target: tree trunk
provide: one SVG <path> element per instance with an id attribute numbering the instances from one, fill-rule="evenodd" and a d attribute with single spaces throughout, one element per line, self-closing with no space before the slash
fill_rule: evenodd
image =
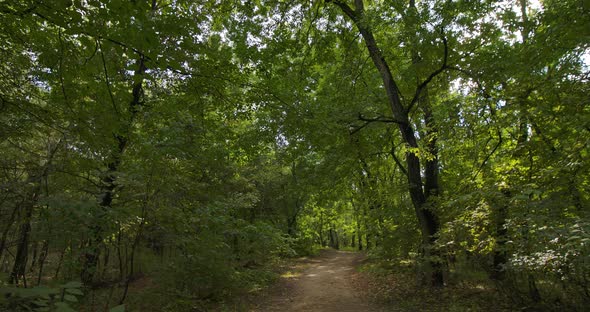
<path id="1" fill-rule="evenodd" d="M 332 226 L 330 226 L 329 233 L 329 245 L 331 248 L 335 248 L 335 246 L 334 235 Z"/>
<path id="2" fill-rule="evenodd" d="M 6 243 L 8 238 L 8 234 L 10 231 L 10 229 L 14 223 L 15 222 L 17 213 L 19 209 L 19 205 L 15 205 L 7 224 L 2 234 L 2 236 L 0 240 L 0 261 L 2 258 L 3 252 L 6 247 Z"/>
<path id="3" fill-rule="evenodd" d="M 31 273 L 33 272 L 34 268 L 36 265 L 38 260 L 39 246 L 39 245 L 37 241 L 33 244 L 33 253 L 32 257 L 31 264 L 29 271 Z"/>
<path id="4" fill-rule="evenodd" d="M 408 115 L 408 110 L 401 101 L 399 90 L 389 67 L 378 46 L 371 30 L 363 20 L 364 16 L 364 7 L 363 0 L 355 0 L 355 9 L 340 0 L 331 0 L 334 4 L 338 5 L 342 10 L 355 24 L 364 40 L 366 47 L 373 62 L 381 76 L 394 120 L 397 124 L 404 143 L 411 149 L 418 148 L 416 136 Z M 438 220 L 433 212 L 427 205 L 427 197 L 422 180 L 420 159 L 411 151 L 406 152 L 407 177 L 409 185 L 408 189 L 421 230 L 423 247 L 426 252 L 431 252 L 439 229 Z M 430 284 L 436 286 L 443 286 L 443 279 L 442 268 L 439 261 L 427 256 L 427 262 L 431 268 L 430 277 Z M 423 90 L 417 89 L 417 95 Z"/>
<path id="5" fill-rule="evenodd" d="M 60 256 L 57 265 L 54 275 L 54 278 L 52 279 L 56 280 L 59 276 L 59 274 L 62 264 L 63 264 L 63 260 L 65 256 L 65 254 L 68 248 L 69 247 L 65 246 L 60 254 Z"/>
<path id="6" fill-rule="evenodd" d="M 362 235 L 360 231 L 360 224 L 357 219 L 357 228 L 358 246 L 358 250 L 361 251 L 363 250 L 362 237 Z"/>
<path id="7" fill-rule="evenodd" d="M 10 274 L 9 282 L 12 284 L 18 284 L 19 277 L 22 277 L 26 288 L 26 267 L 28 260 L 28 251 L 31 228 L 31 220 L 34 208 L 38 201 L 41 190 L 43 179 L 47 177 L 53 158 L 59 147 L 61 141 L 59 141 L 53 146 L 49 146 L 46 162 L 42 167 L 32 171 L 25 185 L 26 189 L 23 199 L 19 205 L 20 210 L 23 212 L 23 217 L 19 232 L 17 250 L 12 270 Z"/>
<path id="8" fill-rule="evenodd" d="M 103 225 L 108 212 L 112 207 L 112 202 L 115 195 L 117 176 L 122 159 L 129 141 L 129 137 L 132 125 L 139 112 L 139 108 L 142 104 L 143 94 L 143 79 L 146 69 L 144 56 L 140 55 L 138 63 L 138 68 L 135 73 L 139 78 L 134 84 L 132 90 L 132 99 L 129 105 L 130 118 L 126 121 L 125 128 L 122 134 L 116 133 L 113 134 L 118 142 L 117 146 L 113 153 L 111 161 L 107 165 L 107 170 L 102 180 L 102 185 L 99 200 L 99 207 L 94 213 L 94 220 L 91 229 L 91 237 L 87 242 L 84 257 L 84 261 L 81 272 L 81 279 L 84 284 L 91 284 L 97 269 L 100 252 L 103 242 L 104 230 Z"/>
<path id="9" fill-rule="evenodd" d="M 508 260 L 508 257 L 506 251 L 507 233 L 506 224 L 506 220 L 508 216 L 508 201 L 511 196 L 510 190 L 506 187 L 505 187 L 500 190 L 504 197 L 505 202 L 500 202 L 497 206 L 494 216 L 494 235 L 495 243 L 493 253 L 493 262 L 492 271 L 489 278 L 496 280 L 503 280 L 505 276 L 505 266 Z"/>
<path id="10" fill-rule="evenodd" d="M 123 304 L 128 294 L 129 286 L 134 274 L 135 254 L 140 242 L 142 238 L 144 226 L 145 225 L 146 213 L 148 203 L 148 199 L 146 198 L 143 204 L 142 209 L 141 222 L 140 224 L 132 245 L 130 258 L 129 263 L 130 268 L 129 268 L 127 277 L 125 283 L 124 292 L 119 302 L 120 305 Z"/>
<path id="11" fill-rule="evenodd" d="M 359 207 L 355 204 L 353 199 L 351 197 L 351 203 L 353 207 L 354 213 L 354 217 L 356 224 L 356 235 L 358 239 L 358 249 L 359 251 L 363 250 L 362 237 L 361 227 Z M 354 240 L 354 236 L 353 234 L 353 238 Z"/>
<path id="12" fill-rule="evenodd" d="M 48 253 L 49 241 L 45 240 L 42 247 L 41 252 L 39 256 L 38 265 L 39 266 L 37 282 L 37 286 L 39 286 L 41 282 L 43 271 L 44 266 Z"/>
<path id="13" fill-rule="evenodd" d="M 320 211 L 320 216 L 319 232 L 320 244 L 323 248 L 326 245 L 323 234 L 323 224 L 324 226 L 323 217 L 323 211 Z"/>
<path id="14" fill-rule="evenodd" d="M 19 284 L 19 277 L 22 277 L 26 288 L 26 280 L 25 275 L 26 271 L 26 267 L 28 260 L 28 254 L 29 236 L 31 228 L 30 222 L 34 205 L 34 201 L 26 200 L 21 204 L 21 208 L 24 212 L 23 220 L 20 226 L 17 250 L 15 258 L 14 263 L 10 276 L 9 283 L 12 284 Z"/>

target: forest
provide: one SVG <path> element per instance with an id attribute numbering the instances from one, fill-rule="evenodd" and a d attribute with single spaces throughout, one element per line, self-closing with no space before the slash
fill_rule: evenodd
<path id="1" fill-rule="evenodd" d="M 274 287 L 282 264 L 332 248 L 363 255 L 367 277 L 383 282 L 381 289 L 415 288 L 426 298 L 432 293 L 460 294 L 470 287 L 490 293 L 512 311 L 583 311 L 590 303 L 590 2 L 581 0 L 1 0 L 0 5 L 0 311 L 251 311 L 233 301 Z M 454 310 L 432 307 L 428 311 L 497 311 L 489 306 L 455 306 Z M 405 278 L 394 284 L 382 277 Z M 391 312 L 400 303 L 390 299 Z"/>

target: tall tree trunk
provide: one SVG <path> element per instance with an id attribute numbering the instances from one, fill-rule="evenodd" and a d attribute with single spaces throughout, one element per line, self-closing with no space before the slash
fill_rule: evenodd
<path id="1" fill-rule="evenodd" d="M 362 238 L 362 234 L 360 228 L 360 223 L 357 219 L 357 230 L 358 246 L 358 250 L 361 251 L 363 250 Z"/>
<path id="2" fill-rule="evenodd" d="M 126 279 L 124 288 L 124 292 L 120 300 L 119 299 L 119 304 L 123 304 L 128 294 L 129 286 L 135 272 L 134 271 L 135 257 L 136 251 L 139 245 L 142 238 L 145 222 L 147 211 L 148 204 L 150 200 L 149 195 L 146 195 L 143 202 L 142 208 L 141 221 L 139 225 L 138 230 L 135 237 L 132 245 L 130 258 L 129 263 L 130 268 Z"/>
<path id="3" fill-rule="evenodd" d="M 46 259 L 48 255 L 49 241 L 45 240 L 42 247 L 41 252 L 39 256 L 38 264 L 39 268 L 38 272 L 37 285 L 38 287 L 41 283 L 41 281 L 43 274 L 43 270 Z"/>
<path id="4" fill-rule="evenodd" d="M 19 235 L 16 253 L 12 270 L 10 274 L 9 283 L 12 284 L 19 284 L 19 278 L 22 277 L 26 288 L 26 280 L 25 276 L 28 259 L 29 236 L 31 228 L 30 222 L 34 206 L 34 200 L 25 199 L 21 204 L 21 209 L 24 213 L 23 216 L 23 220 L 19 228 Z M 32 194 L 35 194 L 34 189 Z"/>
<path id="5" fill-rule="evenodd" d="M 91 237 L 87 242 L 86 251 L 84 255 L 84 261 L 81 272 L 81 279 L 84 284 L 91 284 L 97 269 L 100 252 L 103 244 L 104 228 L 103 226 L 107 215 L 111 208 L 117 185 L 117 175 L 126 149 L 129 142 L 129 137 L 134 122 L 139 112 L 139 108 L 142 104 L 143 96 L 143 81 L 146 70 L 144 55 L 140 55 L 138 62 L 138 68 L 135 73 L 138 78 L 134 84 L 132 90 L 132 98 L 128 108 L 130 115 L 129 119 L 125 123 L 125 127 L 122 133 L 115 133 L 113 134 L 116 139 L 118 144 L 111 157 L 111 161 L 107 165 L 107 170 L 102 179 L 102 185 L 99 200 L 99 207 L 95 212 L 93 218 L 93 224 L 91 228 Z"/>
<path id="6" fill-rule="evenodd" d="M 13 209 L 7 224 L 2 233 L 2 237 L 0 239 L 0 261 L 2 258 L 4 249 L 6 248 L 6 243 L 8 239 L 8 235 L 10 231 L 10 229 L 14 223 L 15 222 L 17 213 L 19 209 L 19 205 L 15 205 L 14 209 Z"/>
<path id="7" fill-rule="evenodd" d="M 32 273 L 37 263 L 38 259 L 39 248 L 39 244 L 37 240 L 33 245 L 33 251 L 31 263 L 30 270 L 29 268 L 30 273 Z"/>
<path id="8" fill-rule="evenodd" d="M 330 225 L 329 232 L 329 245 L 331 248 L 335 248 L 334 232 L 333 227 L 334 226 Z"/>
<path id="9" fill-rule="evenodd" d="M 356 235 L 358 239 L 358 249 L 359 251 L 363 250 L 362 237 L 361 224 L 360 217 L 361 219 L 360 212 L 360 208 L 356 205 L 355 204 L 353 199 L 351 197 L 351 203 L 353 207 L 354 213 L 354 217 L 356 224 Z M 354 240 L 354 236 L 353 234 L 353 238 Z"/>
<path id="10" fill-rule="evenodd" d="M 497 207 L 494 216 L 494 237 L 495 241 L 493 253 L 493 262 L 490 277 L 495 280 L 503 280 L 505 276 L 505 267 L 508 260 L 508 256 L 506 250 L 507 235 L 506 220 L 508 216 L 508 205 L 511 193 L 508 187 L 502 187 L 500 190 L 503 195 L 501 202 L 496 205 Z"/>
<path id="11" fill-rule="evenodd" d="M 26 189 L 23 199 L 19 205 L 19 209 L 22 213 L 22 222 L 19 228 L 19 234 L 16 254 L 13 267 L 8 281 L 12 284 L 18 284 L 19 277 L 22 277 L 26 287 L 26 281 L 25 277 L 26 271 L 26 267 L 28 260 L 28 251 L 31 228 L 31 220 L 34 208 L 38 201 L 41 190 L 43 179 L 49 174 L 49 170 L 54 156 L 58 149 L 61 142 L 61 139 L 53 146 L 49 146 L 46 162 L 41 168 L 31 171 L 30 175 L 25 184 Z"/>
<path id="12" fill-rule="evenodd" d="M 65 255 L 66 252 L 68 248 L 67 244 L 62 250 L 62 251 L 58 260 L 57 266 L 55 271 L 53 279 L 55 280 L 59 277 L 59 273 L 61 269 Z"/>
<path id="13" fill-rule="evenodd" d="M 320 213 L 319 220 L 320 218 L 319 227 L 319 232 L 320 244 L 323 248 L 326 244 L 324 239 L 323 230 L 324 225 L 323 218 L 323 211 L 320 211 Z"/>
<path id="14" fill-rule="evenodd" d="M 364 20 L 364 7 L 363 0 L 355 0 L 354 9 L 341 0 L 329 0 L 339 7 L 355 24 L 364 40 L 367 49 L 372 60 L 382 79 L 394 120 L 397 124 L 404 143 L 411 149 L 419 148 L 414 129 L 408 115 L 411 106 L 406 108 L 401 101 L 399 89 L 394 79 L 389 66 L 377 44 L 376 40 L 370 28 Z M 407 169 L 408 189 L 420 227 L 422 236 L 422 243 L 424 250 L 432 250 L 439 228 L 438 220 L 433 212 L 427 205 L 427 194 L 424 189 L 420 160 L 416 154 L 410 150 L 405 155 Z M 436 286 L 443 286 L 443 279 L 442 268 L 437 260 L 430 257 L 426 260 L 431 268 L 430 273 L 430 284 Z M 420 96 L 422 91 L 422 83 L 416 92 L 416 96 Z M 445 64 L 446 62 L 446 51 L 445 53 Z"/>
<path id="15" fill-rule="evenodd" d="M 143 104 L 144 92 L 143 87 L 144 77 L 147 69 L 146 64 L 146 56 L 137 50 L 134 51 L 138 54 L 137 62 L 138 66 L 135 72 L 134 82 L 132 88 L 132 98 L 128 106 L 129 118 L 124 125 L 123 133 L 113 133 L 117 141 L 118 145 L 113 153 L 111 162 L 107 163 L 107 170 L 105 175 L 102 180 L 101 194 L 99 197 L 99 208 L 96 212 L 94 218 L 94 223 L 92 229 L 92 237 L 88 240 L 87 251 L 84 256 L 84 261 L 81 272 L 81 278 L 83 283 L 90 284 L 93 280 L 97 268 L 104 232 L 102 225 L 108 212 L 112 207 L 112 203 L 116 188 L 117 176 L 126 148 L 129 142 L 129 137 L 132 131 L 133 124 L 140 111 L 140 108 Z M 152 17 L 158 8 L 157 0 L 152 0 L 150 9 Z"/>

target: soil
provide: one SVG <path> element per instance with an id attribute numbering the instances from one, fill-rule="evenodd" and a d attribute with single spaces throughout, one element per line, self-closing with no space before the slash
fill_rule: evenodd
<path id="1" fill-rule="evenodd" d="M 319 256 L 306 261 L 305 269 L 298 273 L 286 274 L 282 280 L 272 289 L 267 297 L 258 304 L 252 311 L 311 312 L 315 311 L 322 312 L 357 312 L 361 311 L 372 312 L 385 311 L 382 307 L 378 307 L 360 296 L 353 286 L 352 282 L 356 273 L 355 268 L 363 258 L 362 254 L 350 252 L 331 250 L 324 250 Z"/>

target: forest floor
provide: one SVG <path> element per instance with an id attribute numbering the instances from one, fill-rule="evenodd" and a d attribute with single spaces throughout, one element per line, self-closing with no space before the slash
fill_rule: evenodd
<path id="1" fill-rule="evenodd" d="M 358 290 L 354 285 L 355 275 L 359 274 L 356 269 L 365 256 L 359 253 L 331 250 L 323 250 L 319 256 L 302 260 L 297 268 L 284 274 L 282 279 L 249 311 L 270 311 L 293 312 L 301 311 L 344 312 L 355 312 L 359 311 L 374 312 L 386 310 L 371 302 L 360 294 Z"/>
<path id="2" fill-rule="evenodd" d="M 265 290 L 249 299 L 248 308 L 226 309 L 221 311 L 238 311 L 261 312 L 272 311 L 289 312 L 386 312 L 405 312 L 416 311 L 431 312 L 464 311 L 494 311 L 501 312 L 518 310 L 508 299 L 494 288 L 485 277 L 481 278 L 474 276 L 462 276 L 460 281 L 450 280 L 448 286 L 441 288 L 424 287 L 419 284 L 413 271 L 385 269 L 380 267 L 378 262 L 368 260 L 364 253 L 332 250 L 322 250 L 319 256 L 298 259 L 288 265 L 278 281 Z"/>

